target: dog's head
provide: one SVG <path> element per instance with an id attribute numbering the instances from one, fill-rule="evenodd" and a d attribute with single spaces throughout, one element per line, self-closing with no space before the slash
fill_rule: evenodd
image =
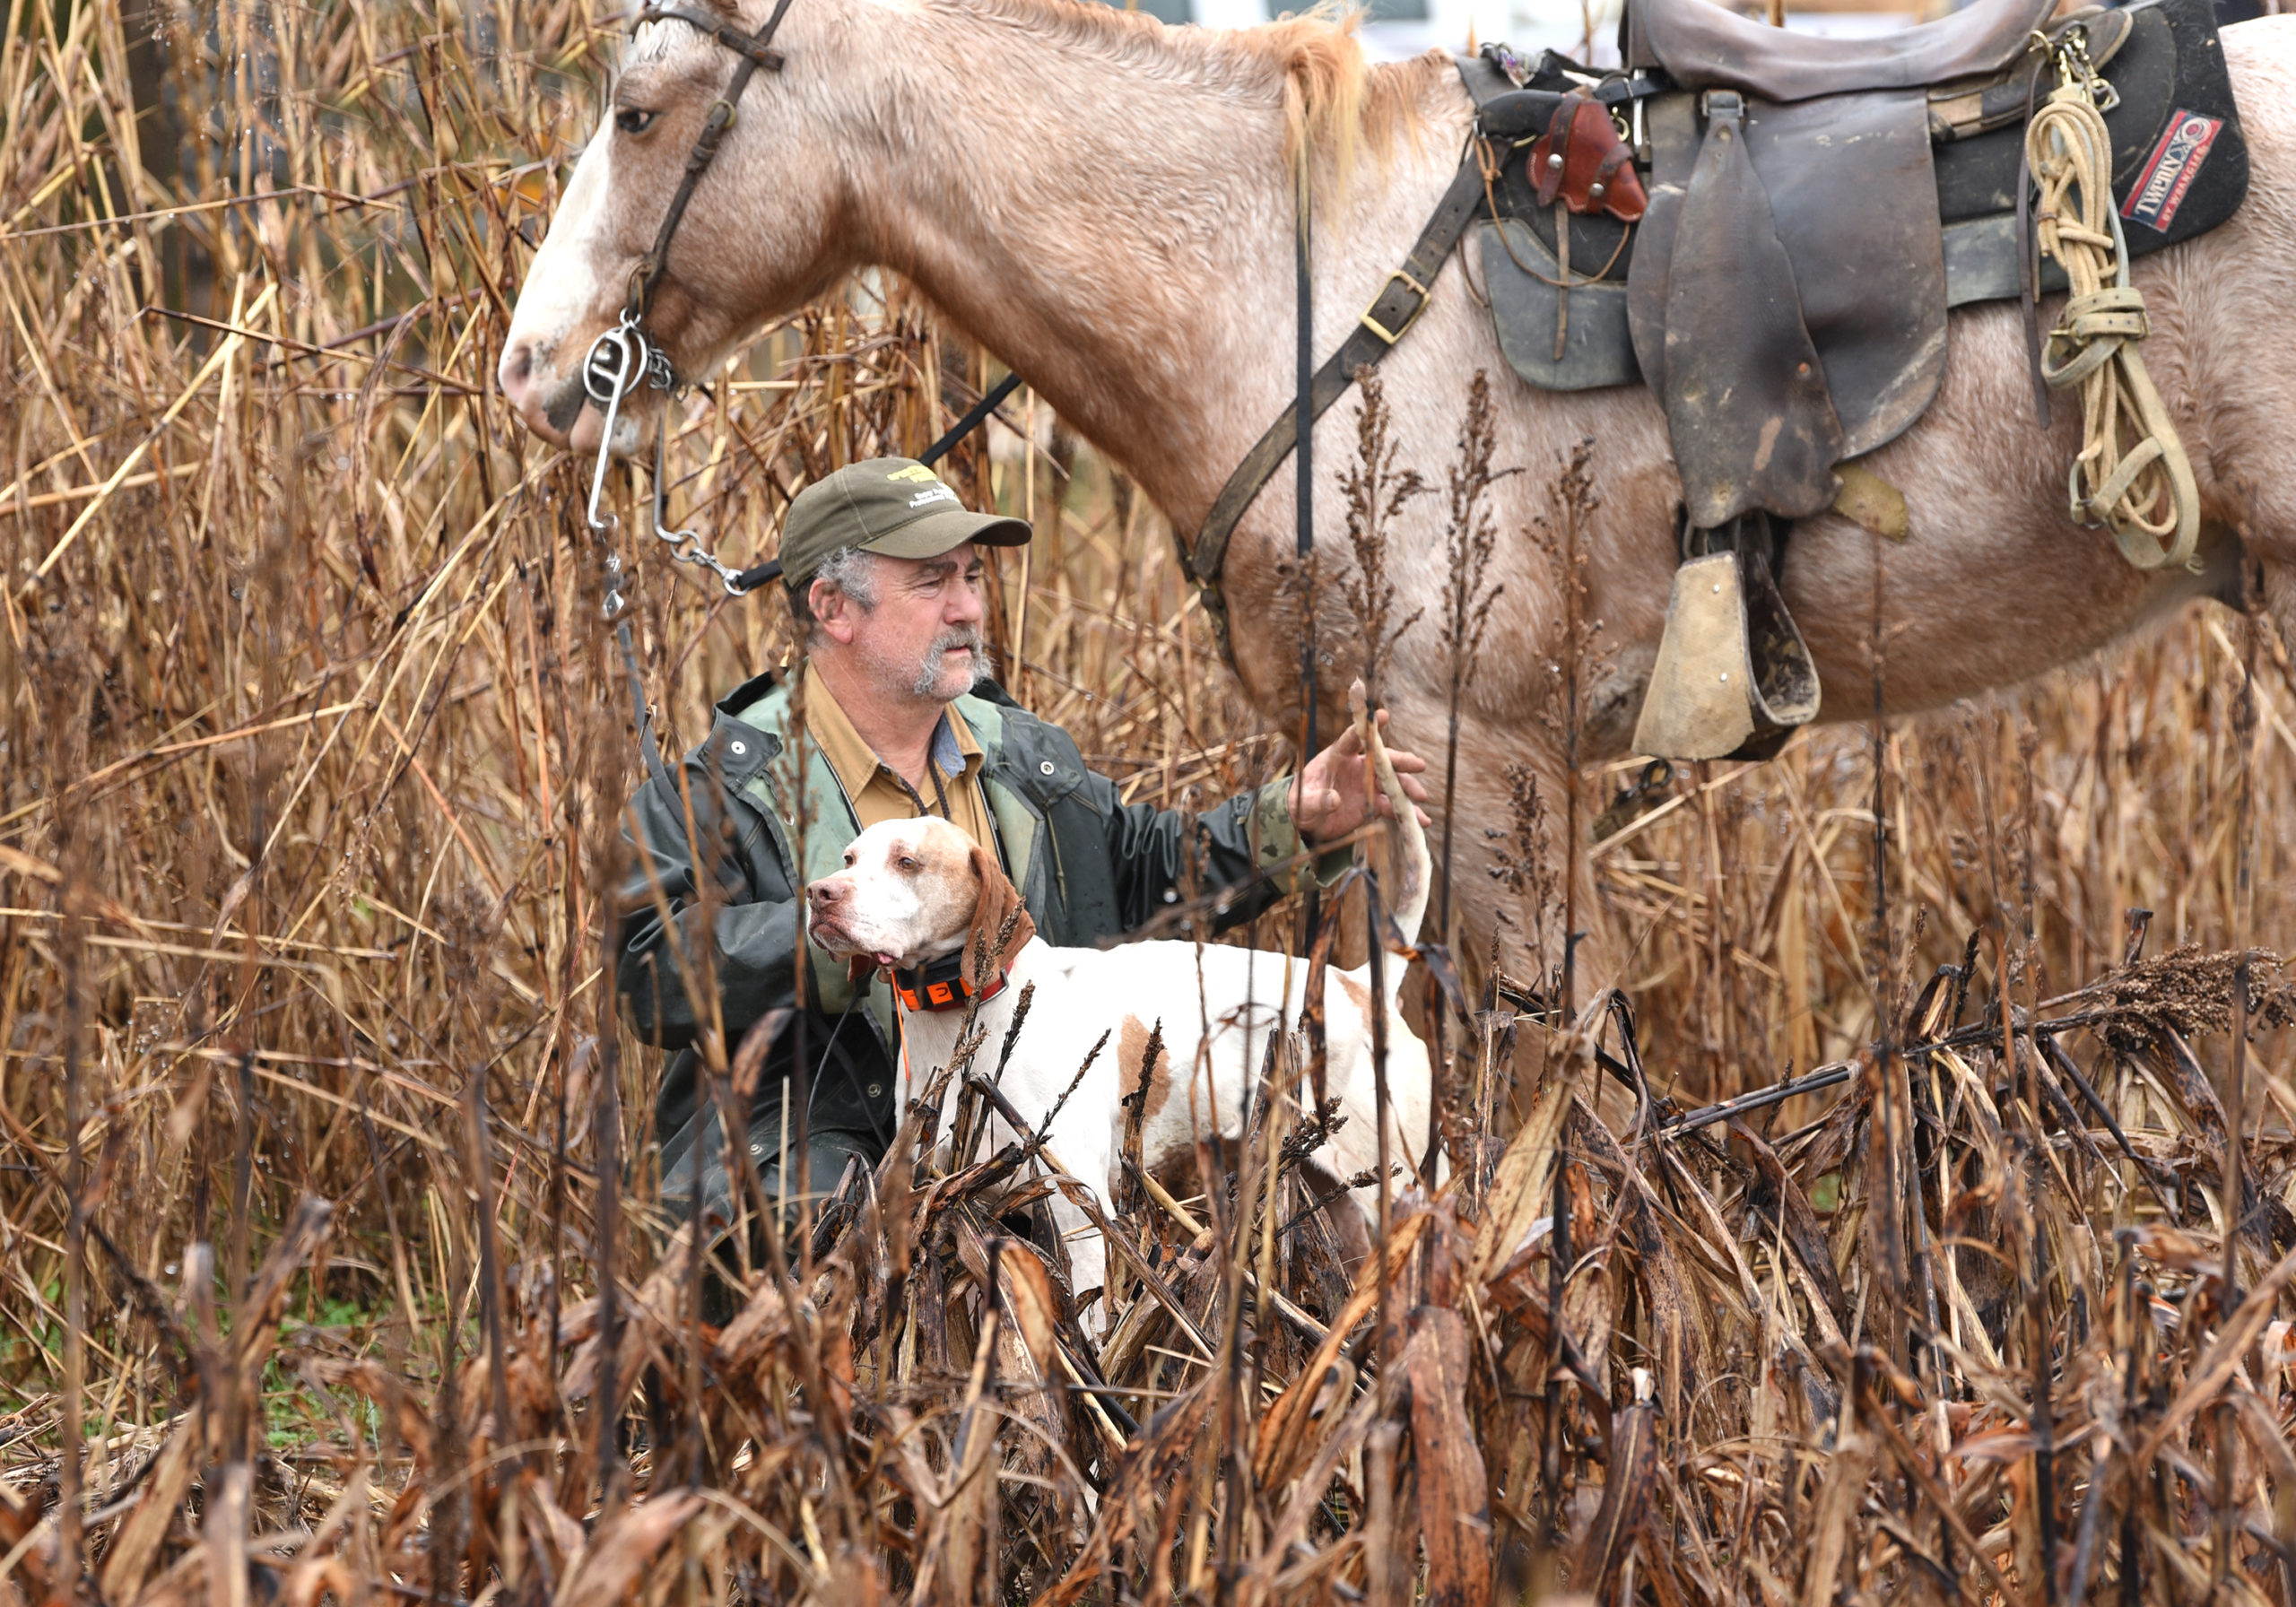
<path id="1" fill-rule="evenodd" d="M 918 968 L 952 953 L 960 953 L 967 986 L 980 986 L 984 960 L 990 977 L 1034 935 L 1034 925 L 994 855 L 944 820 L 927 817 L 880 823 L 864 831 L 846 851 L 844 871 L 814 882 L 806 889 L 807 921 L 812 940 L 829 953 L 848 960 L 856 979 L 880 967 Z"/>

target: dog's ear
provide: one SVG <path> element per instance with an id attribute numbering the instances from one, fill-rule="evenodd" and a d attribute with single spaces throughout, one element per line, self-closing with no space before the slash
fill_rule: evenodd
<path id="1" fill-rule="evenodd" d="M 978 988 L 983 983 L 983 969 L 991 978 L 1035 935 L 1035 926 L 1018 893 L 991 851 L 976 843 L 971 847 L 971 864 L 980 890 L 961 956 L 961 975 L 968 987 Z"/>

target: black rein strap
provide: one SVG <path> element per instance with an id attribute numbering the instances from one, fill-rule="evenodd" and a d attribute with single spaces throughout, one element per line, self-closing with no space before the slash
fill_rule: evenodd
<path id="1" fill-rule="evenodd" d="M 918 456 L 917 461 L 925 466 L 931 467 L 989 417 L 1019 386 L 1022 379 L 1017 372 L 1008 372 L 1006 376 L 987 392 L 978 403 L 941 437 Z"/>

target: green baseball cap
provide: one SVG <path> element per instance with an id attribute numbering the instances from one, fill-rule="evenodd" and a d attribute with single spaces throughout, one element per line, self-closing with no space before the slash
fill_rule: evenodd
<path id="1" fill-rule="evenodd" d="M 954 491 L 926 465 L 906 457 L 882 457 L 852 464 L 804 488 L 791 502 L 784 526 L 778 560 L 783 582 L 794 595 L 804 590 L 831 557 L 849 548 L 910 560 L 937 557 L 968 543 L 1001 546 L 1024 546 L 1033 536 L 1030 524 L 1017 518 L 966 510 Z"/>

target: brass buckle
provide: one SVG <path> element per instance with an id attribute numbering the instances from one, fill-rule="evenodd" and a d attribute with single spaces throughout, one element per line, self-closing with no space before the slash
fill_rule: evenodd
<path id="1" fill-rule="evenodd" d="M 1422 313 L 1431 298 L 1431 291 L 1404 269 L 1399 268 L 1389 274 L 1372 301 L 1361 316 L 1361 323 L 1390 347 L 1394 345 Z M 1417 305 L 1401 321 L 1398 326 L 1391 331 L 1378 321 L 1372 315 L 1388 290 L 1398 282 L 1405 286 L 1419 298 Z"/>

